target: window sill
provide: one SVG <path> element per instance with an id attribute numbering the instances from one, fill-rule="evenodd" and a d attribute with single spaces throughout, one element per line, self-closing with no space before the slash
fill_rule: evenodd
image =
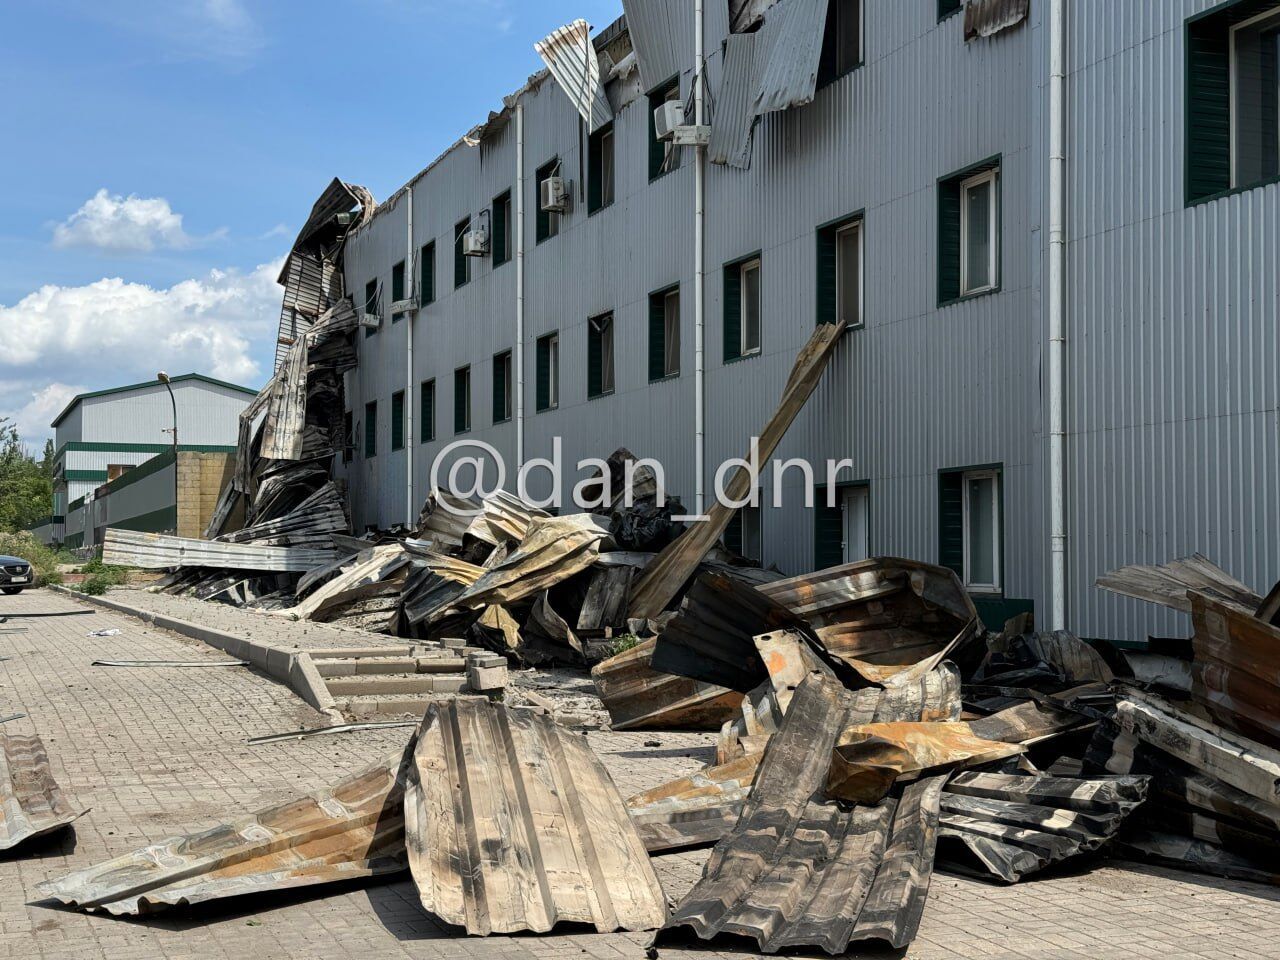
<path id="1" fill-rule="evenodd" d="M 537 407 L 535 410 L 535 415 L 554 411 L 558 409 L 558 403 L 543 407 Z"/>
<path id="2" fill-rule="evenodd" d="M 971 596 L 986 599 L 998 599 L 1004 596 L 1003 589 L 998 587 L 987 587 L 965 584 L 965 589 Z"/>
<path id="3" fill-rule="evenodd" d="M 677 371 L 657 378 L 650 378 L 648 382 L 654 384 L 677 380 L 678 380 L 681 372 Z"/>
<path id="4" fill-rule="evenodd" d="M 405 448 L 402 444 L 401 446 L 397 447 L 393 446 L 391 449 L 391 453 L 399 452 L 403 452 Z"/>
<path id="5" fill-rule="evenodd" d="M 459 430 L 455 430 L 455 436 L 460 436 L 465 435 L 471 432 L 470 428 Z"/>
<path id="6" fill-rule="evenodd" d="M 648 181 L 651 184 L 656 182 L 678 171 L 682 165 L 678 164 L 676 166 L 671 168 L 649 176 Z"/>
<path id="7" fill-rule="evenodd" d="M 492 269 L 496 270 L 498 268 L 511 262 L 511 258 L 509 257 L 504 259 L 500 259 L 494 258 L 492 266 Z"/>
<path id="8" fill-rule="evenodd" d="M 592 209 L 593 208 L 588 208 L 587 214 L 588 218 L 595 216 L 597 214 L 609 209 L 614 205 L 614 201 L 610 201 Z"/>
<path id="9" fill-rule="evenodd" d="M 995 286 L 943 300 L 937 301 L 937 309 L 941 309 L 953 305 L 972 300 L 996 294 L 1001 291 L 1001 286 L 998 284 Z"/>
<path id="10" fill-rule="evenodd" d="M 461 283 L 455 283 L 454 288 L 455 291 L 461 289 L 470 283 L 472 281 L 468 280 Z"/>
<path id="11" fill-rule="evenodd" d="M 424 437 L 419 439 L 419 445 L 429 444 L 435 441 L 435 437 L 433 436 L 429 438 Z"/>
<path id="12" fill-rule="evenodd" d="M 723 359 L 723 364 L 727 365 L 757 358 L 762 355 L 762 350 L 757 350 L 749 353 Z"/>
<path id="13" fill-rule="evenodd" d="M 938 16 L 937 21 L 938 23 L 942 23 L 961 13 L 963 9 L 963 3 L 953 9 L 942 13 Z"/>
<path id="14" fill-rule="evenodd" d="M 819 80 L 815 86 L 815 90 L 821 90 L 834 84 L 840 80 L 853 74 L 865 65 L 865 60 L 861 60 L 845 71 L 832 77 Z"/>
<path id="15" fill-rule="evenodd" d="M 1280 176 L 1276 176 L 1228 189 L 1200 197 L 1187 199 L 1184 205 L 1188 208 L 1246 192 L 1280 182 Z"/>
<path id="16" fill-rule="evenodd" d="M 511 422 L 512 418 L 510 415 L 506 417 L 501 419 L 494 419 L 491 424 L 495 426 Z"/>
<path id="17" fill-rule="evenodd" d="M 612 396 L 615 390 L 612 389 L 594 394 L 589 393 L 587 399 L 590 401 Z"/>

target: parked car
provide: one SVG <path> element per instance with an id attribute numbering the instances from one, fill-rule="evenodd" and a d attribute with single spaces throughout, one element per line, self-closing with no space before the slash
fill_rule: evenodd
<path id="1" fill-rule="evenodd" d="M 33 586 L 35 577 L 32 565 L 27 561 L 17 557 L 0 555 L 0 592 L 11 595 L 19 593 L 25 588 Z"/>

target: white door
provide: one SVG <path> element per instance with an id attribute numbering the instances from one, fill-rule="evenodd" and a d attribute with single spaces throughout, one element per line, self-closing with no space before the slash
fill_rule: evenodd
<path id="1" fill-rule="evenodd" d="M 841 489 L 841 503 L 843 522 L 843 543 L 844 561 L 847 563 L 865 559 L 869 556 L 869 492 L 867 486 L 852 486 Z"/>

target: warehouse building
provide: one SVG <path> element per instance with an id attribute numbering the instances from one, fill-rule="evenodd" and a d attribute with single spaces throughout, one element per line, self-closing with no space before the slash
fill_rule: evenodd
<path id="1" fill-rule="evenodd" d="M 990 623 L 1029 608 L 1039 623 L 1128 640 L 1182 629 L 1172 615 L 1094 589 L 1094 577 L 1116 566 L 1204 552 L 1254 588 L 1272 583 L 1280 565 L 1280 381 L 1275 371 L 1280 293 L 1276 1 L 1130 3 L 1073 0 L 624 0 L 625 17 L 586 39 L 584 24 L 556 32 L 539 46 L 549 67 L 394 195 L 346 242 L 344 283 L 365 313 L 358 368 L 346 374 L 348 441 L 342 460 L 358 527 L 411 522 L 432 484 L 432 466 L 452 441 L 484 441 L 510 468 L 561 448 L 570 489 L 577 461 L 624 447 L 662 462 L 667 489 L 690 508 L 711 503 L 717 466 L 742 453 L 773 410 L 794 357 L 816 324 L 842 319 L 850 325 L 828 371 L 776 455 L 814 464 L 820 501 L 806 507 L 802 471 L 764 471 L 760 506 L 744 508 L 728 534 L 733 546 L 791 574 L 876 553 L 938 561 L 957 568 Z M 700 56 L 695 9 L 705 7 Z"/>

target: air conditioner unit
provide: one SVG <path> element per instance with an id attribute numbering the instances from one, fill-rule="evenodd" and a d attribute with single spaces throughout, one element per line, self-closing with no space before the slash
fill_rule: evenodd
<path id="1" fill-rule="evenodd" d="M 559 176 L 551 176 L 542 181 L 540 185 L 540 207 L 543 212 L 554 213 L 564 213 L 567 207 L 569 194 L 566 180 Z"/>
<path id="2" fill-rule="evenodd" d="M 365 312 L 361 312 L 359 320 L 360 326 L 368 328 L 377 329 L 381 327 L 381 316 L 377 314 L 372 314 Z"/>
<path id="3" fill-rule="evenodd" d="M 464 256 L 479 257 L 487 255 L 489 251 L 489 238 L 487 229 L 482 225 L 477 225 L 463 234 L 462 241 L 462 249 Z"/>
<path id="4" fill-rule="evenodd" d="M 682 102 L 678 100 L 667 100 L 654 109 L 654 121 L 655 133 L 658 140 L 663 141 L 673 139 L 676 129 L 684 124 L 684 107 Z"/>
<path id="5" fill-rule="evenodd" d="M 419 308 L 416 295 L 405 299 L 394 301 L 390 306 L 390 311 L 393 316 L 418 310 Z"/>

